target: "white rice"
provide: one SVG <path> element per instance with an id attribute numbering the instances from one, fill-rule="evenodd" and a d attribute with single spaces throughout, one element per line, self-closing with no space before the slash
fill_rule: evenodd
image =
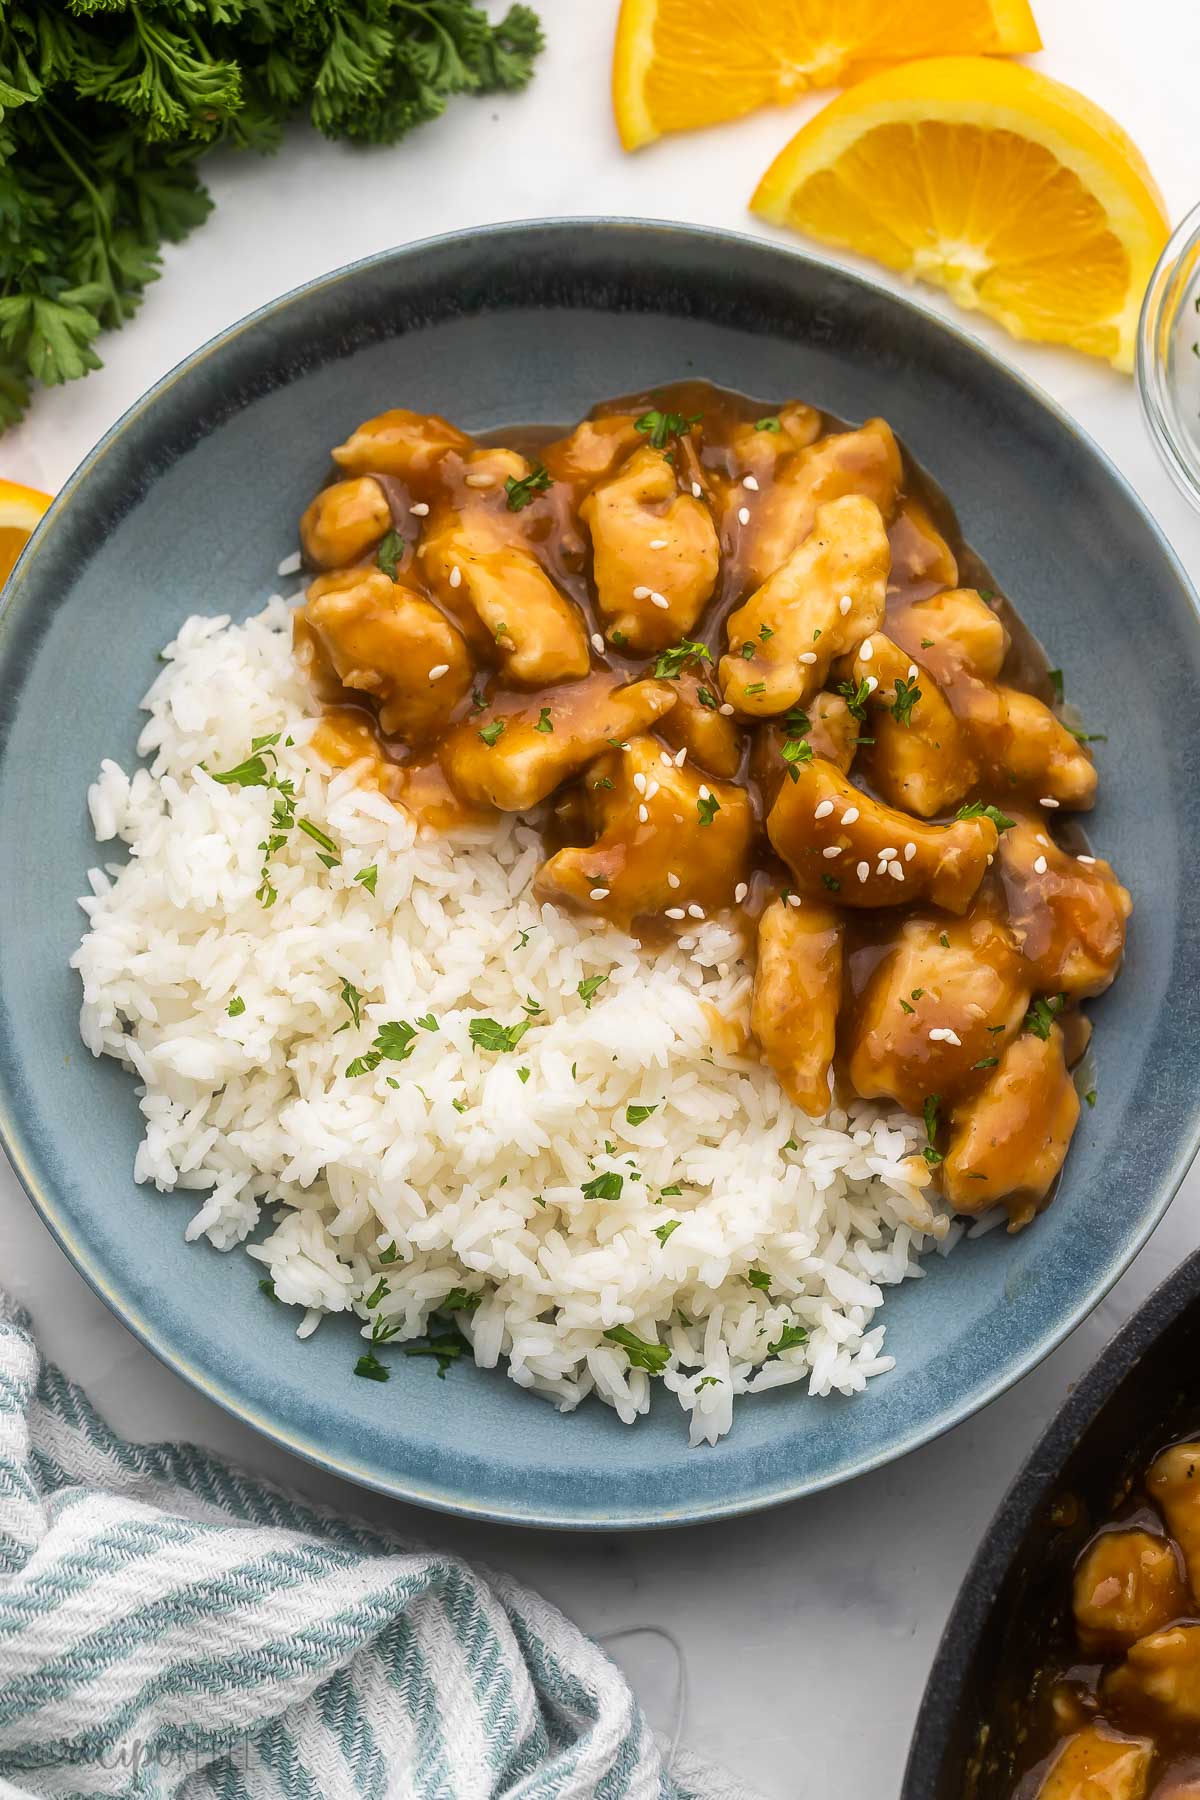
<path id="1" fill-rule="evenodd" d="M 432 1379 L 431 1364 L 403 1364 L 401 1345 L 426 1334 L 436 1307 L 457 1287 L 483 1296 L 476 1310 L 453 1314 L 479 1362 L 571 1409 L 593 1392 L 629 1423 L 648 1409 L 655 1380 L 605 1333 L 622 1326 L 671 1350 L 660 1382 L 689 1414 L 691 1442 L 714 1441 L 731 1426 L 734 1396 L 801 1381 L 816 1395 L 856 1393 L 892 1363 L 874 1320 L 885 1286 L 921 1273 L 919 1256 L 947 1236 L 948 1222 L 925 1197 L 919 1121 L 863 1103 L 816 1124 L 792 1106 L 753 1053 L 734 1053 L 708 1009 L 744 1025 L 751 980 L 732 935 L 709 921 L 683 947 L 647 952 L 624 933 L 535 904 L 530 888 L 541 850 L 532 826 L 512 818 L 449 836 L 427 836 L 371 786 L 309 764 L 302 746 L 313 727 L 313 700 L 291 664 L 289 607 L 278 598 L 247 624 L 194 616 L 182 628 L 149 695 L 134 775 L 106 760 L 88 798 L 97 839 L 124 841 L 130 859 L 91 871 L 90 926 L 72 962 L 83 978 L 82 1037 L 94 1054 L 114 1055 L 136 1074 L 144 1128 L 134 1178 L 197 1198 L 185 1235 L 230 1250 L 264 1222 L 249 1250 L 309 1334 L 326 1312 L 353 1311 L 391 1373 Z M 252 739 L 276 733 L 274 775 L 295 783 L 296 813 L 336 842 L 341 864 L 325 869 L 316 842 L 296 827 L 270 861 L 271 907 L 257 897 L 275 791 L 212 780 L 247 757 Z M 347 1076 L 385 1022 L 429 1016 L 406 1059 Z M 522 1022 L 527 999 L 541 1007 L 513 1052 L 476 1048 L 469 1021 Z M 586 1199 L 581 1187 L 604 1173 L 622 1177 L 619 1198 Z M 804 1327 L 808 1342 L 771 1354 L 787 1325 Z M 342 993 L 347 981 L 364 996 L 358 1029 Z M 577 989 L 592 976 L 606 977 L 588 1007 Z M 629 1105 L 655 1108 L 642 1124 L 626 1123 Z M 354 877 L 374 865 L 374 894 Z"/>

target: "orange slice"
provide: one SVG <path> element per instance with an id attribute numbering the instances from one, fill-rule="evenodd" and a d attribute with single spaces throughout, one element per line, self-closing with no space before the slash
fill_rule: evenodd
<path id="1" fill-rule="evenodd" d="M 612 99 L 623 147 L 633 150 L 664 134 L 723 122 L 770 104 L 787 104 L 809 88 L 845 84 L 881 65 L 916 58 L 962 53 L 1013 54 L 1040 50 L 1041 40 L 1027 0 L 622 0 L 614 54 Z"/>
<path id="2" fill-rule="evenodd" d="M 1113 119 L 1078 93 L 1028 66 L 966 56 L 907 64 L 874 76 L 841 95 L 799 131 L 766 172 L 751 202 L 756 213 L 832 245 L 860 252 L 897 272 L 941 286 L 964 308 L 981 310 L 1018 337 L 1073 346 L 1131 369 L 1140 301 L 1169 230 L 1162 198 L 1138 149 Z"/>
<path id="3" fill-rule="evenodd" d="M 51 497 L 37 490 L 0 479 L 0 587 L 5 583 L 36 526 L 51 504 Z"/>

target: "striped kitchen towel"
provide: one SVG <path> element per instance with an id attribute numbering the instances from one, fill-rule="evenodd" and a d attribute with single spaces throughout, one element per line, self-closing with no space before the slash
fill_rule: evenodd
<path id="1" fill-rule="evenodd" d="M 316 1508 L 191 1446 L 129 1444 L 115 1437 L 79 1389 L 39 1356 L 27 1317 L 0 1294 L 0 1797 L 120 1795 L 143 1800 L 394 1800 L 752 1800 L 735 1784 L 681 1754 L 669 1768 L 616 1665 L 544 1600 L 507 1579 Z"/>

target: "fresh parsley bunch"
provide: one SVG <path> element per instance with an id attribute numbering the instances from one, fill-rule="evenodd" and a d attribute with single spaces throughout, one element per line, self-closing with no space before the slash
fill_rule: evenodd
<path id="1" fill-rule="evenodd" d="M 180 240 L 204 219 L 212 204 L 196 169 L 203 151 L 219 142 L 265 150 L 276 147 L 286 120 L 304 110 L 324 135 L 387 144 L 442 112 L 449 95 L 520 89 L 528 80 L 542 40 L 537 15 L 518 4 L 495 26 L 468 0 L 0 0 L 0 428 L 21 417 L 35 381 L 59 384 L 100 365 L 94 338 L 130 318 L 159 267 L 159 245 Z"/>

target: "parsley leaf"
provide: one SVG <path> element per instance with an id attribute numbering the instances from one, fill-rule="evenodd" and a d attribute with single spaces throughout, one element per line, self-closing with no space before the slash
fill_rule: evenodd
<path id="1" fill-rule="evenodd" d="M 617 1344 L 626 1351 L 630 1365 L 635 1368 L 644 1369 L 652 1374 L 661 1374 L 669 1361 L 672 1353 L 669 1346 L 641 1339 L 626 1326 L 617 1326 L 604 1332 L 605 1338 Z"/>
<path id="2" fill-rule="evenodd" d="M 956 814 L 958 821 L 979 817 L 985 817 L 991 820 L 999 833 L 1014 827 L 1015 821 L 1005 814 L 996 806 L 979 801 L 975 801 L 961 807 Z"/>
<path id="3" fill-rule="evenodd" d="M 644 434 L 648 434 L 653 448 L 664 449 L 669 438 L 683 434 L 693 425 L 700 422 L 702 415 L 698 414 L 690 417 L 673 412 L 651 409 L 635 421 L 635 429 Z"/>
<path id="4" fill-rule="evenodd" d="M 240 996 L 236 995 L 231 998 L 227 1008 L 227 1015 L 231 1018 L 235 1018 L 241 1015 L 245 1012 L 246 1008 L 244 1000 Z"/>
<path id="5" fill-rule="evenodd" d="M 720 810 L 720 804 L 715 795 L 710 792 L 697 797 L 697 809 L 700 826 L 711 826 L 716 813 Z"/>
<path id="6" fill-rule="evenodd" d="M 915 681 L 910 681 L 904 677 L 897 677 L 894 687 L 894 698 L 890 708 L 893 717 L 900 726 L 911 727 L 911 717 L 914 706 L 921 699 L 921 690 Z"/>
<path id="7" fill-rule="evenodd" d="M 684 639 L 680 643 L 659 654 L 655 664 L 654 674 L 657 679 L 677 678 L 687 662 L 694 660 L 712 660 L 710 650 L 702 643 Z"/>
<path id="8" fill-rule="evenodd" d="M 654 1229 L 654 1234 L 660 1243 L 664 1245 L 672 1234 L 683 1222 L 679 1220 L 671 1220 Z"/>
<path id="9" fill-rule="evenodd" d="M 397 566 L 404 553 L 405 541 L 394 529 L 390 529 L 379 544 L 376 556 L 377 567 L 394 582 L 397 580 Z"/>
<path id="10" fill-rule="evenodd" d="M 535 730 L 541 733 L 552 733 L 554 729 L 551 716 L 551 708 L 542 706 L 539 713 L 539 717 L 534 726 Z"/>
<path id="11" fill-rule="evenodd" d="M 615 1171 L 608 1171 L 581 1185 L 581 1192 L 585 1198 L 615 1200 L 620 1198 L 623 1188 L 623 1177 Z"/>
<path id="12" fill-rule="evenodd" d="M 607 974 L 582 979 L 577 986 L 577 993 L 584 1002 L 586 1009 L 590 1010 L 593 999 L 600 987 L 606 983 L 610 978 Z"/>
<path id="13" fill-rule="evenodd" d="M 866 717 L 866 703 L 872 691 L 868 680 L 864 678 L 857 686 L 851 681 L 841 682 L 836 691 L 845 701 L 850 714 L 862 722 Z"/>
<path id="14" fill-rule="evenodd" d="M 375 1355 L 373 1351 L 368 1351 L 358 1358 L 353 1371 L 356 1376 L 384 1383 L 390 1379 L 390 1371 Z"/>
<path id="15" fill-rule="evenodd" d="M 532 1021 L 528 1018 L 510 1026 L 503 1026 L 489 1016 L 471 1019 L 468 1027 L 470 1038 L 477 1048 L 494 1052 L 503 1053 L 513 1051 L 531 1026 Z"/>
<path id="16" fill-rule="evenodd" d="M 467 1347 L 465 1341 L 456 1330 L 443 1333 L 430 1333 L 426 1345 L 404 1345 L 404 1354 L 408 1357 L 434 1357 L 437 1361 L 437 1373 L 439 1378 L 444 1379 L 449 1368 Z"/>
<path id="17" fill-rule="evenodd" d="M 353 878 L 355 882 L 361 884 L 370 894 L 375 895 L 378 871 L 376 864 L 372 864 L 358 872 Z"/>
<path id="18" fill-rule="evenodd" d="M 504 483 L 508 510 L 515 513 L 522 510 L 531 503 L 537 493 L 546 491 L 554 484 L 543 464 L 535 461 L 529 475 L 519 480 L 512 477 L 507 477 Z"/>
<path id="19" fill-rule="evenodd" d="M 1065 1004 L 1065 996 L 1060 994 L 1046 998 L 1037 998 L 1023 1020 L 1024 1028 L 1040 1039 L 1047 1040 L 1056 1017 Z"/>
<path id="20" fill-rule="evenodd" d="M 479 738 L 489 747 L 493 747 L 499 739 L 505 729 L 507 720 L 503 719 L 496 719 L 478 731 Z"/>
<path id="21" fill-rule="evenodd" d="M 626 1122 L 631 1126 L 637 1126 L 644 1122 L 657 1110 L 657 1103 L 647 1105 L 639 1104 L 631 1104 L 627 1106 L 625 1114 Z"/>
<path id="22" fill-rule="evenodd" d="M 767 1347 L 769 1355 L 778 1356 L 782 1351 L 807 1344 L 809 1335 L 805 1328 L 796 1325 L 784 1324 L 781 1329 L 779 1338 Z"/>
<path id="23" fill-rule="evenodd" d="M 780 420 L 778 416 L 766 416 L 755 421 L 754 430 L 779 433 L 782 429 Z"/>
<path id="24" fill-rule="evenodd" d="M 942 1154 L 937 1150 L 935 1141 L 939 1125 L 939 1110 L 941 1102 L 941 1095 L 933 1094 L 926 1097 L 922 1111 L 928 1141 L 923 1151 L 924 1160 L 932 1167 L 944 1160 Z"/>

